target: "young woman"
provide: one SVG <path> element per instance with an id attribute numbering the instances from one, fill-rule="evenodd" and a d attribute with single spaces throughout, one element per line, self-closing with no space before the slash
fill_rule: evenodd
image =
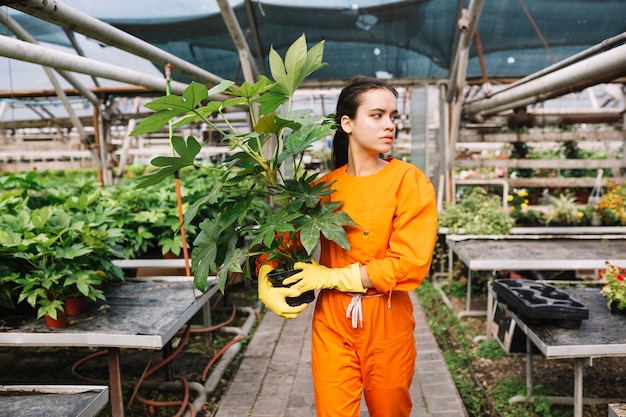
<path id="1" fill-rule="evenodd" d="M 317 417 L 358 417 L 363 393 L 371 417 L 409 417 L 412 406 L 409 390 L 412 380 L 416 355 L 412 304 L 408 292 L 416 289 L 429 271 L 437 233 L 436 201 L 433 186 L 426 176 L 414 165 L 391 158 L 382 159 L 380 155 L 390 152 L 395 136 L 395 119 L 397 115 L 397 91 L 385 81 L 367 77 L 357 77 L 344 87 L 338 99 L 336 118 L 339 128 L 333 141 L 333 159 L 337 168 L 322 179 L 334 185 L 330 200 L 343 202 L 342 208 L 358 225 L 347 230 L 351 247 L 349 252 L 323 238 L 319 263 L 295 265 L 303 271 L 288 279 L 295 284 L 281 293 L 274 293 L 274 306 L 283 317 L 296 317 L 304 307 L 288 307 L 280 298 L 284 295 L 293 296 L 311 289 L 321 289 L 315 307 L 312 331 L 312 363 Z"/>

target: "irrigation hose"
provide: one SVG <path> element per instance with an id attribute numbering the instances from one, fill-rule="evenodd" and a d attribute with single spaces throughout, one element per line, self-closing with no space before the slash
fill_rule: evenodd
<path id="1" fill-rule="evenodd" d="M 204 382 L 207 380 L 208 376 L 207 377 L 208 372 L 213 365 L 217 360 L 220 357 L 226 352 L 228 348 L 229 348 L 236 343 L 240 342 L 240 341 L 248 338 L 250 336 L 244 337 L 239 335 L 229 342 L 224 346 L 216 353 L 212 359 L 206 366 L 203 372 L 201 377 L 201 381 Z"/>
<path id="2" fill-rule="evenodd" d="M 132 392 L 128 405 L 132 404 L 135 398 L 141 403 L 147 405 L 151 415 L 155 415 L 155 407 L 170 407 L 179 406 L 179 411 L 174 415 L 178 417 L 183 415 L 188 408 L 190 414 L 184 414 L 191 417 L 195 417 L 196 411 L 193 403 L 189 402 L 190 390 L 189 383 L 183 376 L 177 376 L 176 379 L 181 381 L 184 397 L 182 400 L 174 401 L 158 401 L 147 399 L 139 394 L 139 389 L 143 383 L 147 383 L 146 379 L 174 359 L 182 350 L 185 346 L 191 333 L 197 333 L 214 331 L 224 327 L 231 323 L 236 318 L 237 307 L 233 305 L 232 313 L 228 319 L 216 325 L 199 328 L 193 328 L 189 322 L 185 329 L 176 333 L 175 336 L 181 336 L 182 338 L 177 348 L 166 358 L 150 369 L 150 361 L 146 366 L 146 368 L 138 380 L 133 383 Z M 109 380 L 103 380 L 86 377 L 78 373 L 77 369 L 82 365 L 88 361 L 101 356 L 106 355 L 108 351 L 105 349 L 86 356 L 75 362 L 71 368 L 72 375 L 92 383 L 108 384 Z M 207 364 L 202 374 L 202 382 L 206 381 L 208 371 L 215 363 L 232 346 L 250 337 L 239 335 L 229 342 L 218 351 Z M 260 320 L 260 315 L 258 311 L 251 309 L 254 314 L 254 318 Z"/>

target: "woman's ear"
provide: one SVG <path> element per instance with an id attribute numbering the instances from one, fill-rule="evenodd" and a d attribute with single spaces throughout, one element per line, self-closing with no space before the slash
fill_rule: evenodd
<path id="1" fill-rule="evenodd" d="M 350 134 L 352 131 L 352 121 L 347 115 L 345 115 L 340 118 L 341 123 L 341 127 L 342 129 L 346 134 Z"/>

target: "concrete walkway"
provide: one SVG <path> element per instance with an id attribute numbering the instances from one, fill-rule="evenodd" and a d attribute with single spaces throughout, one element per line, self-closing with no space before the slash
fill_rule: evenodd
<path id="1" fill-rule="evenodd" d="M 311 366 L 311 323 L 313 308 L 308 308 L 297 319 L 285 320 L 267 311 L 246 350 L 242 363 L 222 399 L 215 417 L 315 417 L 315 412 Z M 418 352 L 412 389 L 413 409 L 410 417 L 459 417 L 468 416 L 416 295 L 412 293 L 416 326 L 415 331 L 416 347 Z M 364 400 L 361 407 L 361 417 L 369 416 Z"/>

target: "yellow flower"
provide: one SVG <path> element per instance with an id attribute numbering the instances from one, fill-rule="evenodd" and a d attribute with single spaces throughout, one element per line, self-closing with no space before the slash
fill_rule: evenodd
<path id="1" fill-rule="evenodd" d="M 510 202 L 512 201 L 514 197 L 513 196 L 509 194 L 507 197 L 507 201 Z"/>
<path id="2" fill-rule="evenodd" d="M 522 203 L 524 204 L 521 204 L 520 208 L 522 209 L 526 209 L 528 206 L 528 204 L 526 203 Z"/>

